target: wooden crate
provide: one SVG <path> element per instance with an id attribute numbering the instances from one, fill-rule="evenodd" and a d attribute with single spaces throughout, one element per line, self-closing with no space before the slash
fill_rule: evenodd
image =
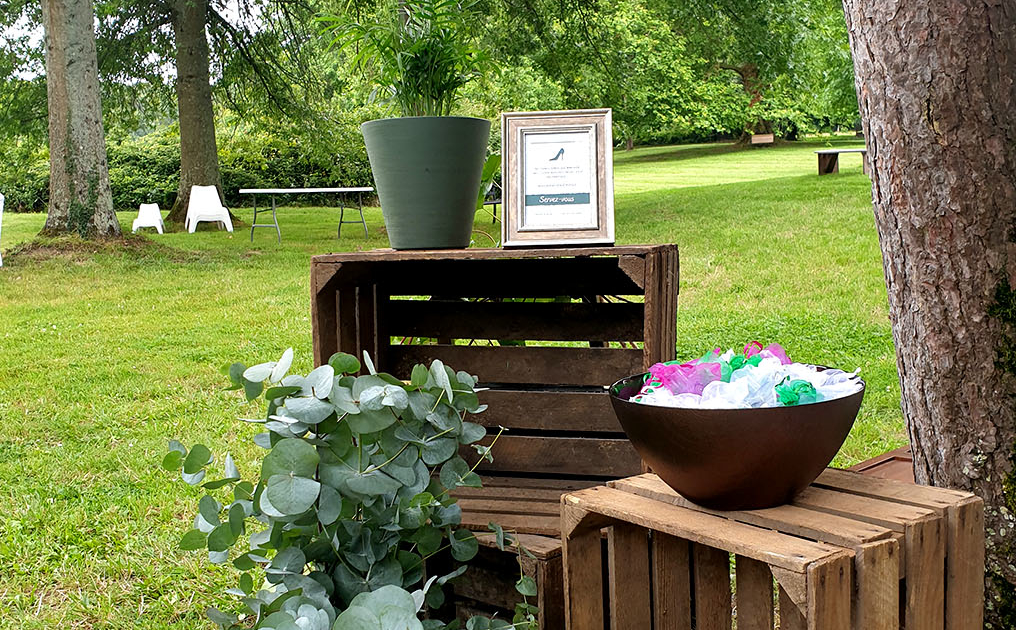
<path id="1" fill-rule="evenodd" d="M 899 628 L 970 630 L 982 628 L 983 596 L 983 502 L 970 494 L 864 477 L 859 474 L 829 469 L 791 504 L 770 509 L 735 512 L 711 511 L 686 501 L 654 475 L 642 475 L 565 495 L 562 506 L 567 609 L 571 628 L 602 628 L 602 583 L 591 578 L 599 568 L 597 555 L 590 552 L 601 527 L 612 526 L 608 571 L 611 629 L 649 627 L 648 618 L 655 618 L 656 628 L 690 628 L 693 615 L 698 630 L 730 628 L 732 615 L 729 555 L 734 557 L 738 629 L 774 628 L 773 577 L 778 593 L 781 630 L 814 629 L 895 630 Z"/>
<path id="2" fill-rule="evenodd" d="M 675 245 L 588 248 L 424 251 L 379 251 L 315 256 L 311 266 L 313 337 L 315 364 L 324 363 L 333 352 L 370 353 L 378 369 L 405 377 L 414 364 L 439 359 L 454 368 L 479 376 L 488 410 L 474 418 L 489 428 L 488 444 L 500 426 L 508 429 L 493 448 L 494 462 L 480 465 L 484 488 L 458 490 L 465 526 L 484 531 L 491 520 L 514 532 L 548 537 L 538 558 L 543 568 L 534 568 L 545 612 L 540 621 L 546 629 L 560 628 L 553 615 L 561 613 L 559 553 L 560 494 L 642 472 L 642 462 L 614 417 L 604 386 L 624 376 L 647 370 L 650 365 L 675 358 L 678 251 Z M 490 583 L 462 594 L 467 603 L 496 587 Z M 473 463 L 476 452 L 466 448 L 462 454 Z"/>

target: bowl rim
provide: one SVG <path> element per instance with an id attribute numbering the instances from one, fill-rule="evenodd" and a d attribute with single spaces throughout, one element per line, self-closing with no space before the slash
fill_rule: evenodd
<path id="1" fill-rule="evenodd" d="M 714 413 L 727 414 L 731 412 L 744 411 L 760 412 L 765 413 L 772 411 L 783 411 L 794 408 L 804 408 L 834 403 L 847 400 L 856 396 L 863 396 L 866 390 L 866 382 L 860 376 L 856 377 L 861 384 L 860 390 L 846 396 L 830 399 L 789 406 L 738 408 L 706 408 L 672 407 L 661 405 L 644 405 L 619 396 L 619 392 L 623 383 L 638 378 L 643 378 L 649 375 L 648 371 L 630 375 L 617 380 L 611 385 L 607 387 L 607 391 L 612 401 L 632 405 L 639 405 L 664 409 L 671 409 L 708 414 Z M 808 366 L 818 368 L 819 371 L 838 368 L 814 364 L 802 363 Z"/>

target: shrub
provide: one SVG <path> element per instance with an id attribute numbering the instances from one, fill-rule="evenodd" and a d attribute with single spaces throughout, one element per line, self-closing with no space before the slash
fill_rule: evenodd
<path id="1" fill-rule="evenodd" d="M 461 509 L 449 492 L 460 486 L 480 487 L 480 478 L 459 454 L 460 446 L 472 445 L 481 459 L 490 458 L 490 447 L 478 445 L 487 432 L 467 417 L 483 411 L 474 389 L 477 378 L 464 372 L 456 372 L 436 360 L 430 366 L 416 365 L 409 383 L 376 371 L 365 352 L 367 375 L 353 376 L 362 366 L 352 355 L 338 354 L 306 376 L 286 375 L 294 356 L 290 348 L 279 361 L 247 367 L 237 362 L 227 369 L 234 390 L 242 389 L 248 402 L 263 396 L 268 405 L 265 418 L 245 420 L 265 426 L 253 441 L 266 450 L 256 482 L 244 481 L 229 454 L 225 457 L 223 478 L 208 481 L 205 476 L 214 456 L 200 443 L 189 449 L 174 441 L 162 467 L 181 471 L 185 482 L 204 488 L 193 527 L 181 540 L 182 549 L 207 549 L 209 560 L 220 565 L 229 561 L 241 572 L 237 587 L 228 591 L 242 602 L 243 617 L 211 609 L 208 616 L 223 628 L 241 627 L 320 630 L 359 630 L 363 628 L 421 630 L 459 627 L 430 619 L 420 622 L 417 614 L 425 607 L 439 607 L 443 602 L 442 584 L 464 572 L 465 564 L 447 575 L 424 578 L 424 561 L 446 549 L 457 562 L 468 562 L 478 551 L 475 534 L 461 527 Z M 535 608 L 524 601 L 517 608 L 514 623 L 477 618 L 467 628 L 535 628 Z M 535 582 L 522 576 L 516 586 L 522 595 L 535 595 Z M 498 525 L 490 525 L 503 549 L 506 534 Z M 230 553 L 247 535 L 250 549 Z"/>

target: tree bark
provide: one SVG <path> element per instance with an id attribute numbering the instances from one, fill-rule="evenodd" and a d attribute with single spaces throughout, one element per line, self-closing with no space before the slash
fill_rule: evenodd
<path id="1" fill-rule="evenodd" d="M 178 194 L 166 220 L 181 223 L 185 220 L 192 185 L 216 185 L 222 198 L 209 70 L 209 48 L 205 29 L 208 7 L 208 0 L 176 0 L 174 4 L 173 25 L 176 47 L 177 92 L 180 136 L 181 166 Z"/>
<path id="2" fill-rule="evenodd" d="M 843 0 L 854 60 L 857 92 L 872 172 L 873 205 L 882 251 L 902 395 L 902 407 L 914 452 L 915 474 L 918 482 L 973 491 L 985 500 L 987 560 L 986 628 L 1016 628 L 1016 534 L 1013 530 L 1016 506 L 1016 344 L 1016 92 L 1016 5 L 1010 0 L 897 1 Z"/>
<path id="3" fill-rule="evenodd" d="M 94 29 L 94 12 L 91 0 L 43 0 L 42 7 L 45 41 L 50 153 L 50 200 L 43 234 L 79 233 L 82 237 L 101 237 L 116 236 L 122 233 L 112 204 L 103 126 Z"/>

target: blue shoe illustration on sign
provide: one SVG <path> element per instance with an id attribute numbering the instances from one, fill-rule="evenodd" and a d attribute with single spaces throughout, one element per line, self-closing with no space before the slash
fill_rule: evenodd
<path id="1" fill-rule="evenodd" d="M 562 157 L 563 157 L 564 152 L 564 148 L 562 147 L 555 156 L 548 161 L 555 161 Z"/>

